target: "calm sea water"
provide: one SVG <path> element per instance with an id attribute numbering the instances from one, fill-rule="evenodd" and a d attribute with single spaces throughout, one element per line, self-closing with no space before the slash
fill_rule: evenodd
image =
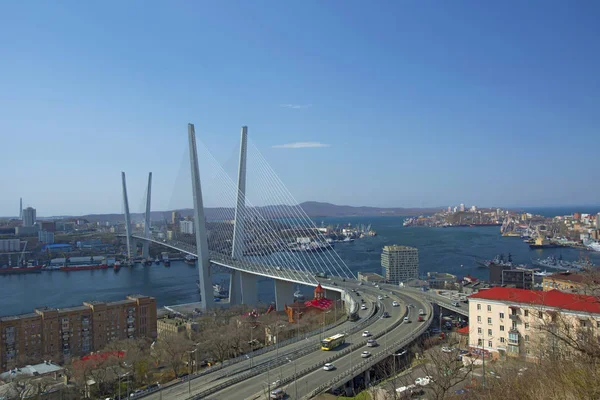
<path id="1" fill-rule="evenodd" d="M 519 238 L 502 238 L 499 233 L 499 227 L 457 228 L 440 228 L 402 227 L 403 217 L 351 217 L 347 218 L 325 218 L 314 221 L 320 226 L 322 220 L 326 224 L 372 224 L 372 228 L 378 232 L 376 237 L 357 240 L 352 243 L 337 243 L 334 248 L 352 271 L 381 272 L 380 257 L 382 246 L 390 244 L 398 244 L 412 246 L 419 248 L 420 270 L 422 274 L 432 271 L 447 272 L 461 276 L 468 274 L 487 279 L 487 270 L 477 268 L 475 260 L 492 258 L 499 253 L 512 254 L 514 262 L 529 263 L 532 258 L 561 255 L 568 260 L 576 260 L 580 254 L 579 250 L 565 249 L 530 250 Z M 180 262 L 173 262 L 170 268 L 155 264 L 149 267 L 137 266 L 115 272 L 111 269 L 105 270 L 70 272 L 44 272 L 39 274 L 11 275 L 0 276 L 0 316 L 29 312 L 35 307 L 44 306 L 62 307 L 80 304 L 86 300 L 112 301 L 122 299 L 128 294 L 139 293 L 156 297 L 158 306 L 194 302 L 199 300 L 196 284 L 197 269 Z M 259 300 L 266 303 L 274 300 L 272 281 L 263 280 L 259 282 Z M 600 264 L 600 253 L 585 252 L 595 264 Z M 224 275 L 216 275 L 216 282 L 222 279 Z"/>

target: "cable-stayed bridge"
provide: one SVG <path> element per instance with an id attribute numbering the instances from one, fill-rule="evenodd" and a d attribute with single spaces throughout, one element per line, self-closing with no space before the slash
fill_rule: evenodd
<path id="1" fill-rule="evenodd" d="M 218 198 L 226 205 L 217 209 L 211 221 L 206 218 L 203 198 L 195 130 L 193 124 L 188 124 L 188 138 L 193 204 L 193 220 L 183 222 L 185 233 L 175 227 L 168 235 L 152 231 L 150 218 L 152 173 L 148 177 L 145 218 L 142 231 L 135 231 L 132 227 L 125 176 L 122 172 L 123 197 L 128 255 L 129 260 L 133 257 L 132 250 L 139 241 L 143 246 L 142 255 L 147 259 L 151 242 L 197 257 L 199 275 L 198 284 L 201 294 L 201 309 L 206 310 L 214 304 L 213 286 L 211 278 L 213 270 L 225 270 L 230 273 L 229 299 L 231 304 L 257 304 L 257 277 L 268 277 L 274 280 L 277 310 L 282 310 L 286 302 L 291 302 L 296 284 L 318 286 L 317 277 L 331 277 L 340 278 L 342 282 L 356 279 L 352 272 L 335 251 L 319 229 L 299 205 L 257 149 L 252 147 L 255 181 L 262 186 L 255 191 L 257 200 L 267 206 L 254 206 L 246 192 L 248 152 L 248 128 L 242 126 L 237 176 L 237 182 L 233 181 L 217 162 L 216 175 Z M 341 286 L 324 285 L 331 292 L 349 296 Z"/>

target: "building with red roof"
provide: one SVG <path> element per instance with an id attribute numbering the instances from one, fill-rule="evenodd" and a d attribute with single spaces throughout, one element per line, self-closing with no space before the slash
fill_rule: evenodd
<path id="1" fill-rule="evenodd" d="M 472 352 L 489 356 L 520 356 L 531 359 L 541 356 L 540 346 L 548 342 L 547 332 L 549 326 L 569 326 L 576 330 L 580 328 L 591 329 L 600 329 L 600 302 L 597 297 L 563 292 L 556 290 L 540 291 L 500 287 L 487 288 L 469 296 L 469 346 Z"/>

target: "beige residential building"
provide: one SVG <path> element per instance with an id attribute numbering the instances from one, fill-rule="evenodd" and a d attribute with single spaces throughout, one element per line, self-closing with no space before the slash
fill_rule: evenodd
<path id="1" fill-rule="evenodd" d="M 24 365 L 50 360 L 58 362 L 65 362 L 75 357 L 79 357 L 102 348 L 111 341 L 131 338 L 146 337 L 157 338 L 156 317 L 156 302 L 154 298 L 140 295 L 130 295 L 124 300 L 113 302 L 85 302 L 80 306 L 61 308 L 51 308 L 47 307 L 35 309 L 33 313 L 4 317 L 0 317 L 0 372 Z"/>
<path id="2" fill-rule="evenodd" d="M 392 245 L 390 246 L 384 246 L 381 258 L 381 264 L 383 268 L 385 280 L 390 283 L 397 284 L 401 282 L 406 282 L 409 280 L 418 278 L 418 268 L 419 264 L 418 249 L 412 247 L 396 245 Z"/>
<path id="3" fill-rule="evenodd" d="M 595 297 L 561 292 L 557 290 L 547 291 L 538 291 L 512 288 L 494 287 L 469 296 L 469 347 L 474 354 L 484 354 L 491 357 L 518 356 L 531 359 L 545 356 L 549 345 L 561 347 L 548 331 L 552 329 L 559 330 L 569 327 L 575 335 L 581 332 L 600 334 L 600 305 Z M 589 330 L 598 330 L 596 333 Z"/>

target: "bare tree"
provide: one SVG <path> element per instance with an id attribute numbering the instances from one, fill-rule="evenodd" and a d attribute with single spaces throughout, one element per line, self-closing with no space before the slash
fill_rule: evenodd
<path id="1" fill-rule="evenodd" d="M 191 341 L 182 335 L 169 335 L 155 343 L 154 349 L 160 361 L 167 364 L 171 369 L 175 377 L 178 375 L 180 367 L 184 364 L 184 359 L 188 352 L 192 350 L 193 344 Z"/>
<path id="2" fill-rule="evenodd" d="M 455 349 L 449 352 L 445 352 L 437 348 L 433 348 L 424 353 L 424 361 L 421 365 L 421 369 L 426 377 L 431 377 L 428 386 L 428 390 L 435 399 L 443 399 L 448 393 L 451 388 L 467 380 L 472 372 L 473 364 L 464 365 L 459 359 L 458 353 Z"/>

